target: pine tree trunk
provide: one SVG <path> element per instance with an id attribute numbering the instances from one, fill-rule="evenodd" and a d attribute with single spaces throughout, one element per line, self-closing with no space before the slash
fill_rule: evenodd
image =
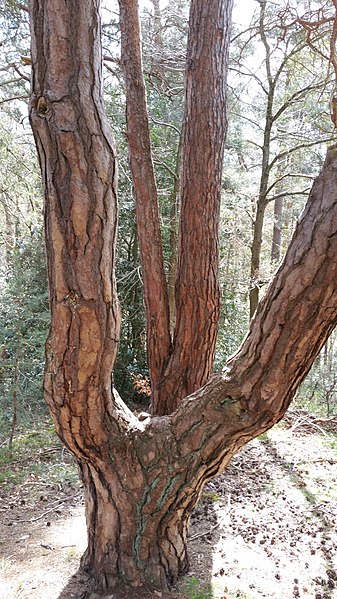
<path id="1" fill-rule="evenodd" d="M 127 134 L 136 205 L 136 212 L 139 246 L 144 286 L 144 295 L 146 315 L 146 331 L 147 357 L 153 395 L 156 397 L 158 384 L 167 361 L 171 346 L 168 290 L 165 275 L 157 191 L 152 158 L 146 100 L 145 80 L 143 76 L 140 37 L 140 26 L 138 12 L 138 2 L 134 0 L 119 0 L 122 54 L 122 60 L 127 98 Z"/>
<path id="2" fill-rule="evenodd" d="M 161 476 L 159 468 L 168 466 L 163 458 L 146 478 L 141 463 L 121 465 L 118 473 L 112 468 L 104 467 L 104 471 L 98 471 L 91 465 L 82 463 L 81 472 L 85 490 L 88 536 L 88 547 L 82 558 L 81 565 L 84 570 L 90 573 L 103 589 L 111 589 L 117 584 L 136 586 L 146 585 L 160 589 L 169 588 L 180 576 L 188 571 L 187 544 L 187 533 L 190 510 L 183 510 L 182 504 L 177 510 L 174 493 L 183 483 L 184 475 L 175 476 L 174 481 Z M 189 498 L 186 494 L 185 501 L 191 500 L 191 505 L 197 501 L 195 496 Z M 134 474 L 130 478 L 130 471 Z"/>
<path id="3" fill-rule="evenodd" d="M 45 379 L 46 398 L 59 435 L 75 456 L 79 464 L 85 489 L 88 542 L 82 565 L 105 590 L 119 584 L 169 587 L 188 567 L 186 541 L 189 518 L 205 482 L 223 470 L 234 453 L 251 439 L 270 427 L 282 417 L 300 384 L 337 322 L 337 182 L 336 177 L 337 159 L 333 158 L 315 183 L 309 201 L 281 267 L 257 310 L 249 332 L 237 354 L 229 361 L 224 372 L 211 376 L 204 386 L 179 402 L 177 410 L 168 416 L 150 417 L 141 423 L 121 400 L 112 386 L 111 374 L 118 341 L 119 317 L 114 274 L 114 255 L 117 223 L 115 161 L 113 144 L 102 106 L 98 5 L 96 1 L 31 0 L 32 62 L 33 68 L 30 116 L 39 156 L 45 191 L 46 240 L 52 321 L 48 340 Z M 212 359 L 209 335 L 215 336 L 216 324 L 209 320 L 218 311 L 213 292 L 216 272 L 207 270 L 197 274 L 198 283 L 210 288 L 210 301 L 200 322 L 188 370 L 182 353 L 182 367 L 187 374 L 193 370 L 194 351 L 210 351 L 203 359 L 209 369 Z M 188 380 L 179 381 L 173 374 L 171 402 L 188 388 Z M 197 236 L 190 264 L 186 264 L 186 281 L 192 281 Z M 216 157 L 218 172 L 214 185 L 218 189 L 221 167 L 221 146 Z M 208 293 L 200 296 L 194 319 L 201 311 Z M 189 288 L 184 286 L 179 300 L 186 298 L 188 316 Z M 187 337 L 193 334 L 188 321 Z M 202 367 L 197 359 L 196 371 Z M 206 340 L 202 346 L 202 332 Z"/>

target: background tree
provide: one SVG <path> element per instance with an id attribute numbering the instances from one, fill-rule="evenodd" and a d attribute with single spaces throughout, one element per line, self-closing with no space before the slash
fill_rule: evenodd
<path id="1" fill-rule="evenodd" d="M 317 157 L 313 154 L 310 163 L 307 159 L 310 148 L 332 139 L 333 135 L 329 114 L 326 110 L 331 92 L 331 82 L 326 76 L 326 66 L 322 60 L 322 56 L 314 55 L 308 45 L 304 31 L 291 26 L 284 37 L 279 7 L 263 1 L 248 30 L 238 33 L 234 38 L 235 42 L 232 66 L 232 73 L 242 81 L 246 78 L 246 84 L 241 83 L 239 100 L 236 110 L 240 111 L 240 118 L 247 122 L 245 128 L 247 140 L 243 149 L 242 143 L 237 149 L 245 159 L 246 168 L 253 170 L 258 166 L 255 195 L 250 198 L 253 224 L 252 231 L 249 298 L 250 306 L 250 318 L 255 313 L 259 297 L 259 289 L 269 280 L 270 268 L 264 268 L 262 249 L 264 224 L 267 211 L 271 203 L 277 202 L 276 220 L 279 219 L 281 203 L 286 198 L 295 203 L 298 196 L 307 194 L 310 180 L 317 167 Z M 308 118 L 314 107 L 319 107 L 315 123 Z M 321 37 L 320 32 L 313 36 L 313 41 Z M 256 67 L 257 56 L 260 64 Z"/>
<path id="2" fill-rule="evenodd" d="M 28 7 L 14 0 L 6 3 L 1 11 L 2 21 L 0 42 L 0 46 L 2 50 L 2 57 L 0 69 L 0 106 L 17 117 L 21 112 L 17 104 L 13 104 L 13 99 L 28 101 L 29 95 L 30 69 L 29 42 L 29 22 Z"/>
<path id="3" fill-rule="evenodd" d="M 39 176 L 37 170 L 35 151 L 30 128 L 26 122 L 25 126 L 18 124 L 17 120 L 20 110 L 8 110 L 10 104 L 6 103 L 2 115 L 0 129 L 0 265 L 0 378 L 1 426 L 4 436 L 11 426 L 14 432 L 15 421 L 24 417 L 27 424 L 46 412 L 43 401 L 42 378 L 44 366 L 44 346 L 49 320 L 47 281 L 43 245 Z"/>

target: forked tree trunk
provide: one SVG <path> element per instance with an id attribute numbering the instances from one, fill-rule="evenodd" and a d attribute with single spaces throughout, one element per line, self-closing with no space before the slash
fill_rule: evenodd
<path id="1" fill-rule="evenodd" d="M 226 79 L 232 6 L 233 0 L 192 0 L 190 13 L 185 86 L 185 105 L 182 152 L 181 201 L 176 282 L 175 287 L 175 329 L 171 347 L 167 339 L 167 325 L 164 332 L 146 304 L 148 344 L 157 348 L 157 364 L 148 356 L 152 387 L 152 413 L 158 415 L 168 414 L 175 410 L 182 398 L 196 390 L 208 380 L 213 368 L 219 318 L 220 298 L 218 279 L 218 233 L 224 142 L 227 128 L 226 109 Z M 141 71 L 140 38 L 137 14 L 137 0 L 119 0 L 121 15 L 122 58 L 126 80 L 128 137 L 135 189 L 137 211 L 143 214 L 147 204 L 143 198 L 155 198 L 150 167 L 147 176 L 141 177 L 146 165 L 151 163 L 147 126 L 145 122 L 146 109 L 144 85 Z M 167 285 L 161 276 L 151 276 L 158 252 L 158 238 L 145 222 L 142 226 L 142 234 L 146 240 L 147 250 L 141 255 L 145 298 L 151 297 L 157 309 L 163 299 L 167 297 Z M 163 367 L 160 373 L 159 361 Z"/>
<path id="2" fill-rule="evenodd" d="M 114 149 L 102 106 L 98 0 L 30 0 L 33 66 L 30 116 L 39 155 L 45 191 L 46 240 L 52 320 L 47 346 L 45 381 L 46 398 L 59 435 L 77 458 L 84 485 L 88 534 L 88 547 L 81 565 L 106 590 L 118 584 L 168 587 L 187 569 L 186 538 L 190 515 L 205 482 L 223 469 L 236 451 L 251 439 L 270 427 L 282 417 L 299 385 L 337 322 L 337 203 L 336 156 L 315 183 L 310 199 L 282 265 L 257 309 L 250 331 L 237 354 L 230 360 L 224 372 L 212 376 L 204 387 L 182 401 L 174 413 L 140 422 L 121 400 L 111 385 L 112 367 L 118 339 L 119 321 L 114 275 L 114 252 L 117 217 Z M 209 273 L 204 272 L 206 286 Z"/>

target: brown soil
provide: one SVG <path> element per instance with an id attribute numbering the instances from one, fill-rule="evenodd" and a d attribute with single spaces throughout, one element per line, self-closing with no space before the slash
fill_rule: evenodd
<path id="1" fill-rule="evenodd" d="M 174 593 L 164 593 L 136 590 L 131 593 L 120 589 L 109 596 L 118 598 L 209 599 L 262 599 L 288 599 L 297 598 L 320 599 L 337 599 L 337 479 L 336 474 L 337 452 L 337 437 L 319 432 L 306 434 L 298 430 L 276 427 L 262 440 L 255 440 L 236 456 L 225 472 L 208 484 L 192 519 L 189 545 L 191 564 L 190 572 Z M 21 486 L 3 485 L 0 494 L 0 599 L 98 599 L 102 596 L 91 588 L 88 580 L 76 573 L 80 556 L 85 549 L 86 536 L 82 492 L 70 485 L 52 484 L 31 476 Z"/>

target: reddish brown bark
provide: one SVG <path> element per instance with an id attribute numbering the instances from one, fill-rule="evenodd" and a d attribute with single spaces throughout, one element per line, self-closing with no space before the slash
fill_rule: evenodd
<path id="1" fill-rule="evenodd" d="M 32 0 L 30 5 L 32 44 L 32 92 L 30 104 L 30 117 L 39 156 L 45 190 L 45 223 L 51 314 L 52 318 L 46 353 L 45 394 L 56 425 L 67 444 L 78 455 L 82 445 L 80 431 L 85 428 L 92 433 L 92 447 L 108 438 L 106 432 L 98 427 L 111 400 L 111 373 L 116 353 L 119 333 L 119 315 L 114 274 L 114 254 L 117 227 L 116 166 L 113 139 L 104 113 L 101 90 L 101 49 L 96 1 L 86 3 Z M 76 400 L 76 416 L 70 417 Z"/>
<path id="2" fill-rule="evenodd" d="M 185 106 L 182 157 L 181 204 L 178 247 L 178 262 L 176 284 L 176 323 L 172 353 L 159 385 L 159 403 L 154 405 L 154 413 L 163 414 L 172 412 L 184 396 L 190 394 L 206 382 L 213 368 L 220 304 L 218 277 L 218 230 L 223 152 L 227 125 L 226 114 L 226 78 L 232 5 L 231 1 L 210 0 L 207 4 L 201 0 L 191 2 L 185 88 Z"/>
<path id="3" fill-rule="evenodd" d="M 140 41 L 140 29 L 137 0 L 119 0 L 123 67 L 125 78 L 127 101 L 127 130 L 131 169 L 134 187 L 138 235 L 144 289 L 147 329 L 147 356 L 153 396 L 157 396 L 158 384 L 168 357 L 171 345 L 168 292 L 165 275 L 156 184 L 152 160 L 146 100 L 146 92 L 143 74 Z"/>
<path id="4" fill-rule="evenodd" d="M 105 587 L 113 586 L 119 580 L 136 584 L 145 583 L 165 588 L 187 569 L 186 536 L 190 514 L 205 481 L 222 470 L 236 451 L 249 440 L 271 426 L 281 418 L 317 354 L 337 322 L 337 260 L 337 183 L 334 177 L 337 161 L 325 171 L 314 185 L 310 201 L 277 277 L 272 282 L 265 297 L 260 303 L 249 333 L 241 348 L 228 364 L 224 372 L 213 376 L 205 386 L 182 402 L 175 413 L 170 416 L 149 419 L 141 424 L 129 414 L 129 428 L 117 437 L 110 437 L 113 445 L 118 439 L 118 447 L 104 457 L 101 448 L 93 464 L 89 461 L 82 464 L 87 496 L 87 511 L 89 526 L 89 548 L 81 563 L 100 580 Z"/>
<path id="5" fill-rule="evenodd" d="M 152 413 L 160 415 L 172 413 L 184 396 L 194 391 L 207 381 L 213 367 L 218 325 L 220 300 L 218 280 L 218 228 L 223 154 L 226 129 L 226 78 L 232 1 L 212 0 L 206 3 L 201 0 L 191 2 L 187 55 L 181 198 L 177 269 L 175 288 L 175 330 L 171 347 L 169 332 L 167 286 L 164 280 L 163 262 L 159 237 L 159 225 L 156 190 L 152 166 L 140 48 L 140 34 L 136 0 L 120 0 L 122 55 L 126 82 L 129 148 L 134 182 L 147 316 L 148 360 L 152 386 Z M 199 146 L 203 152 L 195 151 Z"/>
<path id="6" fill-rule="evenodd" d="M 333 155 L 314 185 L 310 199 L 284 261 L 257 310 L 250 331 L 237 354 L 230 360 L 224 372 L 212 376 L 204 386 L 182 401 L 175 412 L 169 416 L 149 418 L 141 423 L 111 388 L 111 374 L 118 336 L 119 320 L 113 269 L 115 236 L 117 217 L 116 207 L 114 150 L 102 107 L 98 6 L 95 1 L 31 0 L 33 81 L 30 114 L 40 160 L 45 190 L 46 237 L 52 318 L 48 341 L 45 380 L 46 397 L 59 434 L 77 458 L 84 484 L 88 533 L 88 547 L 81 564 L 105 590 L 117 584 L 169 586 L 187 569 L 186 538 L 189 517 L 205 481 L 223 469 L 235 451 L 281 418 L 300 383 L 337 322 L 337 159 Z"/>

